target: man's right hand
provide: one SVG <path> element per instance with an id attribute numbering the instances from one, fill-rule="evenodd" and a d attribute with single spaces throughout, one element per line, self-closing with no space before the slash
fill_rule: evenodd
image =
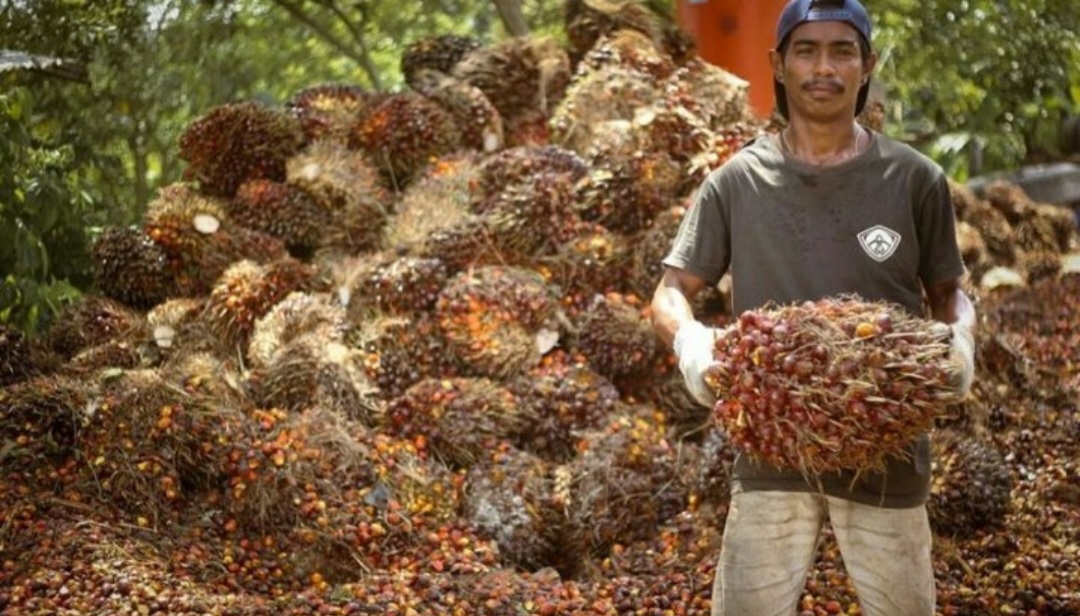
<path id="1" fill-rule="evenodd" d="M 673 347 L 687 388 L 695 400 L 704 406 L 711 408 L 715 405 L 716 397 L 705 381 L 704 376 L 707 371 L 715 362 L 713 352 L 717 331 L 707 327 L 698 321 L 694 320 L 685 322 L 676 332 Z"/>

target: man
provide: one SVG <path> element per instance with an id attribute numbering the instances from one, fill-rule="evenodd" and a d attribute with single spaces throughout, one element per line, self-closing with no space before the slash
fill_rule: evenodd
<path id="1" fill-rule="evenodd" d="M 848 293 L 898 304 L 913 313 L 949 324 L 958 365 L 957 387 L 965 393 L 972 381 L 974 308 L 960 286 L 964 268 L 955 239 L 955 222 L 946 178 L 939 167 L 913 149 L 859 126 L 854 120 L 865 104 L 871 75 L 877 59 L 871 48 L 871 23 L 865 8 L 856 0 L 792 0 L 783 11 L 777 27 L 776 49 L 770 51 L 778 109 L 789 122 L 783 132 L 750 143 L 702 183 L 665 262 L 666 270 L 652 300 L 654 327 L 662 339 L 673 345 L 689 390 L 704 405 L 716 403 L 702 376 L 712 361 L 713 332 L 693 318 L 689 302 L 697 292 L 730 270 L 735 314 L 770 303 L 788 304 Z M 929 492 L 930 456 L 928 435 L 911 444 L 910 459 L 893 458 L 881 473 L 843 472 L 821 476 L 821 490 L 796 470 L 772 467 L 741 454 L 734 464 L 731 502 L 713 593 L 713 616 L 793 615 L 827 515 L 866 616 L 932 616 L 936 605 L 930 550 L 931 534 L 924 502 Z"/>

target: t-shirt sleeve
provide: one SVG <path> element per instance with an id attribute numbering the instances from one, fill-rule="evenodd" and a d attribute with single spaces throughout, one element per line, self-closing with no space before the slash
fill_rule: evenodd
<path id="1" fill-rule="evenodd" d="M 947 177 L 940 171 L 931 182 L 922 200 L 918 225 L 920 250 L 921 256 L 919 274 L 924 284 L 931 284 L 964 275 L 965 268 L 957 241 L 955 213 L 952 204 Z"/>
<path id="2" fill-rule="evenodd" d="M 728 269 L 731 248 L 728 220 L 721 197 L 719 173 L 714 173 L 703 183 L 696 193 L 691 205 L 683 219 L 668 256 L 663 261 L 664 265 L 683 270 L 703 279 L 709 284 L 715 284 Z"/>

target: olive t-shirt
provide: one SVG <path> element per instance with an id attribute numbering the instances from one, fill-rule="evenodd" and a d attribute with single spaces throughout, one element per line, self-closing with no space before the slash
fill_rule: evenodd
<path id="1" fill-rule="evenodd" d="M 763 137 L 749 144 L 708 177 L 698 189 L 664 264 L 686 271 L 714 284 L 729 270 L 732 277 L 732 303 L 735 314 L 771 303 L 787 304 L 855 293 L 867 300 L 893 302 L 922 317 L 927 317 L 922 286 L 961 276 L 965 272 L 955 235 L 955 222 L 946 175 L 934 162 L 910 147 L 875 133 L 870 147 L 856 157 L 835 166 L 817 167 L 802 163 L 782 152 L 775 137 Z M 911 444 L 910 456 L 890 459 L 884 472 L 838 472 L 820 477 L 821 486 L 827 494 L 869 504 L 898 508 L 921 505 L 929 494 L 930 448 L 926 434 Z M 733 490 L 819 490 L 797 470 L 775 468 L 740 454 L 734 466 Z"/>

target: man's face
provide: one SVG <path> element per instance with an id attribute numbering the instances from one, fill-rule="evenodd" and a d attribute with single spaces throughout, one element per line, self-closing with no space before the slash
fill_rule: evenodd
<path id="1" fill-rule="evenodd" d="M 801 24 L 791 31 L 783 58 L 775 51 L 771 53 L 775 77 L 781 78 L 787 91 L 789 114 L 792 118 L 799 117 L 817 121 L 828 121 L 854 117 L 858 91 L 868 77 L 876 61 L 876 55 L 864 58 L 860 48 L 860 38 L 856 30 L 844 21 L 820 21 Z"/>

